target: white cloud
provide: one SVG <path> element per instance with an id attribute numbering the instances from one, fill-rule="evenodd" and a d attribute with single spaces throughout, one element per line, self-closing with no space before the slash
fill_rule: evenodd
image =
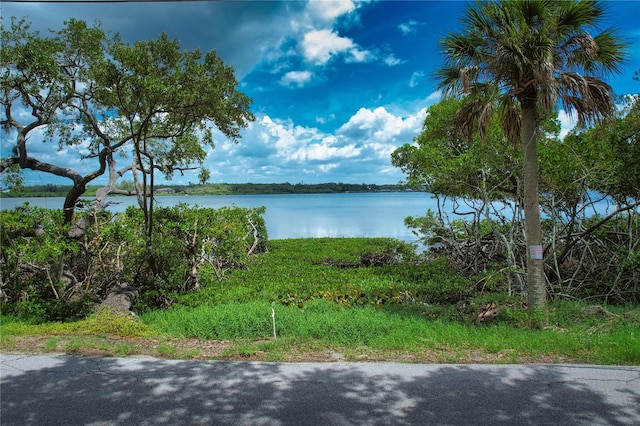
<path id="1" fill-rule="evenodd" d="M 319 166 L 318 168 L 320 172 L 326 173 L 338 167 L 338 164 L 334 163 L 327 163 L 329 164 L 324 164 Z"/>
<path id="2" fill-rule="evenodd" d="M 409 87 L 413 88 L 417 86 L 422 78 L 424 77 L 425 73 L 421 71 L 417 71 L 412 74 L 409 84 Z"/>
<path id="3" fill-rule="evenodd" d="M 368 51 L 360 49 L 351 39 L 340 36 L 331 30 L 327 29 L 316 30 L 306 33 L 300 45 L 305 61 L 314 65 L 324 65 L 334 57 L 340 55 L 345 55 L 348 61 L 357 62 L 365 62 L 371 60 L 373 55 Z"/>
<path id="4" fill-rule="evenodd" d="M 388 143 L 405 142 L 409 142 L 420 130 L 425 114 L 424 109 L 413 115 L 403 118 L 390 113 L 383 107 L 378 107 L 373 110 L 365 108 L 360 108 L 356 114 L 349 119 L 349 121 L 339 128 L 336 132 L 339 135 L 344 135 L 351 138 L 356 138 L 373 142 L 384 142 Z"/>
<path id="5" fill-rule="evenodd" d="M 316 118 L 316 122 L 320 124 L 325 124 L 330 121 L 334 120 L 336 118 L 334 113 L 331 113 L 327 116 L 317 116 Z"/>
<path id="6" fill-rule="evenodd" d="M 361 50 L 357 48 L 349 49 L 349 56 L 346 57 L 346 62 L 349 63 L 353 62 L 357 63 L 370 62 L 375 59 L 375 55 L 371 52 L 367 50 Z"/>
<path id="7" fill-rule="evenodd" d="M 405 62 L 397 58 L 392 54 L 390 54 L 384 59 L 384 63 L 389 66 L 395 66 Z"/>
<path id="8" fill-rule="evenodd" d="M 285 86 L 296 86 L 301 87 L 310 82 L 313 75 L 310 71 L 289 71 L 281 78 L 280 83 Z"/>
<path id="9" fill-rule="evenodd" d="M 353 1 L 349 0 L 330 1 L 320 0 L 310 0 L 307 5 L 307 10 L 311 18 L 319 21 L 323 23 L 332 25 L 336 18 L 352 12 L 357 8 Z"/>
<path id="10" fill-rule="evenodd" d="M 431 93 L 424 101 L 425 105 L 429 106 L 442 100 L 442 93 L 441 89 Z"/>
<path id="11" fill-rule="evenodd" d="M 274 182 L 295 181 L 304 176 L 305 181 L 327 182 L 332 181 L 393 182 L 401 179 L 401 172 L 390 165 L 390 154 L 403 143 L 408 143 L 421 130 L 425 109 L 403 117 L 393 114 L 383 107 L 373 109 L 361 108 L 334 132 L 325 132 L 315 127 L 297 125 L 290 119 L 284 120 L 262 115 L 245 130 L 241 142 L 236 145 L 226 141 L 221 143 L 207 160 L 214 181 L 233 181 Z"/>
<path id="12" fill-rule="evenodd" d="M 380 159 L 389 159 L 392 152 L 398 147 L 394 144 L 373 142 L 367 144 L 367 148 L 372 152 L 372 155 Z"/>
<path id="13" fill-rule="evenodd" d="M 324 161 L 332 159 L 342 159 L 351 158 L 359 155 L 363 148 L 358 148 L 352 145 L 341 147 L 334 147 L 323 143 L 319 143 L 301 147 L 298 151 L 292 155 L 291 159 L 302 161 Z"/>
<path id="14" fill-rule="evenodd" d="M 558 113 L 558 118 L 560 121 L 561 125 L 560 138 L 562 139 L 574 128 L 577 123 L 577 120 L 575 116 L 566 112 L 565 110 L 560 110 Z"/>
<path id="15" fill-rule="evenodd" d="M 404 36 L 417 32 L 417 27 L 424 24 L 411 19 L 410 21 L 405 22 L 398 25 L 398 29 Z"/>
<path id="16" fill-rule="evenodd" d="M 259 131 L 268 136 L 259 139 L 276 147 L 275 156 L 278 162 L 289 162 L 324 161 L 332 159 L 342 159 L 354 157 L 361 151 L 353 144 L 342 146 L 335 146 L 337 139 L 334 135 L 324 133 L 316 128 L 301 126 L 295 126 L 292 121 L 275 120 L 265 115 L 259 123 Z"/>

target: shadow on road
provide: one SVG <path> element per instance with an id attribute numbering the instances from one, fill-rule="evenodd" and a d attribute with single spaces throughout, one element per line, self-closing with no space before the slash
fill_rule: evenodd
<path id="1" fill-rule="evenodd" d="M 590 379 L 586 367 L 526 366 L 516 369 L 493 366 L 456 366 L 369 364 L 284 364 L 171 361 L 97 358 L 57 357 L 51 364 L 32 370 L 12 369 L 5 364 L 0 392 L 2 425 L 153 424 L 279 424 L 286 425 L 393 424 L 440 424 L 444 425 L 481 424 L 537 425 L 542 424 L 595 424 L 618 425 L 635 424 L 640 418 L 640 389 L 613 389 L 622 402 L 613 398 L 611 382 Z M 585 377 L 603 385 L 589 386 L 575 377 Z"/>

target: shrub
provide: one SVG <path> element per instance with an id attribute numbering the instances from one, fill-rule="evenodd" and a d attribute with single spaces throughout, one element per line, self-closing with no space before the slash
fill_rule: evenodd
<path id="1" fill-rule="evenodd" d="M 100 235 L 111 248 L 111 258 L 121 259 L 115 269 L 120 273 L 119 281 L 131 284 L 138 289 L 140 295 L 139 308 L 170 307 L 177 293 L 200 289 L 203 270 L 213 270 L 217 279 L 225 279 L 227 270 L 245 267 L 250 256 L 266 251 L 267 237 L 266 225 L 263 217 L 264 207 L 249 209 L 237 207 L 225 207 L 218 209 L 191 207 L 181 204 L 174 207 L 157 209 L 154 214 L 154 227 L 151 240 L 145 239 L 142 213 L 138 208 L 130 207 L 113 222 L 104 227 Z"/>
<path id="2" fill-rule="evenodd" d="M 156 210 L 153 232 L 150 240 L 145 233 L 143 215 L 140 209 L 131 207 L 121 214 L 114 215 L 106 211 L 96 215 L 81 239 L 68 238 L 69 228 L 64 223 L 61 211 L 31 207 L 27 204 L 12 211 L 0 211 L 0 233 L 2 240 L 0 251 L 0 270 L 1 274 L 0 300 L 3 312 L 36 322 L 70 319 L 85 316 L 95 302 L 103 300 L 116 285 L 132 284 L 139 292 L 139 309 L 170 306 L 176 294 L 200 288 L 203 276 L 224 279 L 229 269 L 245 267 L 250 256 L 266 251 L 267 239 L 266 225 L 263 217 L 264 207 L 251 209 L 226 207 L 220 209 L 200 208 L 188 208 L 185 204 Z"/>
<path id="3" fill-rule="evenodd" d="M 81 297 L 77 297 L 79 285 L 66 261 L 80 251 L 80 244 L 65 237 L 69 228 L 64 224 L 62 212 L 33 207 L 27 203 L 10 211 L 6 210 L 0 211 L 0 271 L 1 275 L 0 300 L 3 313 L 12 313 L 23 319 L 33 322 L 42 322 L 48 320 L 61 320 L 82 316 L 87 313 L 88 301 Z"/>

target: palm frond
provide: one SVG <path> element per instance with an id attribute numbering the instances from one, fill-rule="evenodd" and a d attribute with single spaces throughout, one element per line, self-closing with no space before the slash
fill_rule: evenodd
<path id="1" fill-rule="evenodd" d="M 493 103 L 488 103 L 479 98 L 472 98 L 461 107 L 456 116 L 456 125 L 462 138 L 466 139 L 469 143 L 473 140 L 473 135 L 477 130 L 481 141 L 486 140 L 486 133 L 490 119 L 493 115 Z"/>
<path id="2" fill-rule="evenodd" d="M 435 79 L 439 82 L 436 89 L 441 90 L 445 98 L 456 97 L 462 93 L 462 87 L 460 79 L 460 68 L 451 66 L 447 67 L 443 67 L 439 69 L 433 74 Z"/>
<path id="3" fill-rule="evenodd" d="M 626 58 L 630 44 L 617 36 L 614 29 L 608 29 L 595 36 L 594 41 L 598 48 L 592 64 L 586 63 L 582 64 L 586 72 L 602 75 L 613 74 L 618 74 L 622 72 L 621 65 L 627 63 Z"/>
<path id="4" fill-rule="evenodd" d="M 613 102 L 611 88 L 600 78 L 605 74 L 619 72 L 629 46 L 612 30 L 597 31 L 597 26 L 606 13 L 606 3 L 596 0 L 490 0 L 473 2 L 462 20 L 463 30 L 448 35 L 439 43 L 447 64 L 434 75 L 439 80 L 439 88 L 449 95 L 472 94 L 473 98 L 460 112 L 460 125 L 465 127 L 465 134 L 469 135 L 469 128 L 476 129 L 490 111 L 480 106 L 487 103 L 473 93 L 490 82 L 496 89 L 494 101 L 498 100 L 505 133 L 512 142 L 520 132 L 519 110 L 535 108 L 545 113 L 557 111 L 559 102 L 568 112 L 574 112 L 581 123 L 590 123 L 611 116 Z"/>
<path id="5" fill-rule="evenodd" d="M 534 67 L 532 67 L 533 77 L 538 94 L 538 101 L 542 109 L 547 111 L 551 111 L 557 109 L 558 91 L 559 93 L 558 83 L 554 76 L 555 72 L 555 68 L 553 63 L 549 61 L 541 61 L 536 63 Z"/>
<path id="6" fill-rule="evenodd" d="M 603 119 L 607 119 L 613 116 L 615 111 L 614 96 L 612 89 L 608 84 L 596 78 L 585 76 L 575 73 L 563 73 L 558 78 L 560 91 L 560 98 L 564 109 L 571 114 L 575 114 L 578 120 L 579 124 L 587 125 Z"/>
<path id="7" fill-rule="evenodd" d="M 573 31 L 580 30 L 587 27 L 595 27 L 600 19 L 604 18 L 606 11 L 606 7 L 604 2 L 596 0 L 584 0 L 574 1 L 553 2 L 561 4 L 555 4 L 555 19 L 557 23 L 557 28 L 562 31 Z"/>
<path id="8" fill-rule="evenodd" d="M 475 83 L 471 84 L 466 92 L 467 93 L 462 106 L 459 110 L 456 116 L 456 124 L 462 137 L 471 143 L 474 132 L 477 131 L 481 141 L 486 140 L 486 133 L 491 120 L 495 113 L 496 100 L 498 97 L 498 86 L 494 83 Z"/>
<path id="9" fill-rule="evenodd" d="M 499 107 L 501 122 L 501 126 L 505 135 L 511 144 L 516 145 L 520 144 L 521 130 L 522 125 L 521 122 L 521 116 L 519 108 L 513 96 L 503 96 L 501 100 Z"/>

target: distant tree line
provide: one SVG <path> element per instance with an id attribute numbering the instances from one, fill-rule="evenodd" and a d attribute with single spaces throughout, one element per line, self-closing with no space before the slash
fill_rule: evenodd
<path id="1" fill-rule="evenodd" d="M 208 194 L 212 193 L 227 194 L 236 194 L 240 195 L 249 194 L 280 194 L 325 193 L 339 193 L 354 192 L 358 193 L 369 192 L 385 192 L 402 191 L 406 189 L 405 185 L 397 184 L 388 184 L 382 185 L 361 183 L 363 184 L 337 183 L 333 182 L 316 184 L 304 184 L 302 183 L 292 184 L 288 182 L 282 183 L 253 183 L 231 184 L 208 184 L 189 187 L 185 192 L 191 194 Z M 179 188 L 173 187 L 178 192 Z"/>
<path id="2" fill-rule="evenodd" d="M 283 182 L 285 183 L 248 183 L 234 184 L 228 183 L 206 184 L 174 185 L 157 185 L 155 190 L 171 189 L 164 194 L 213 195 L 241 195 L 264 194 L 301 194 L 324 193 L 347 193 L 384 192 L 396 192 L 408 190 L 406 186 L 401 184 L 365 184 L 337 183 L 333 182 L 316 184 L 308 184 Z M 43 185 L 24 186 L 4 192 L 2 197 L 65 197 L 72 185 L 63 185 L 47 184 Z M 98 186 L 88 186 L 84 196 L 92 197 L 100 187 Z M 125 188 L 129 182 L 125 181 L 121 185 Z"/>

